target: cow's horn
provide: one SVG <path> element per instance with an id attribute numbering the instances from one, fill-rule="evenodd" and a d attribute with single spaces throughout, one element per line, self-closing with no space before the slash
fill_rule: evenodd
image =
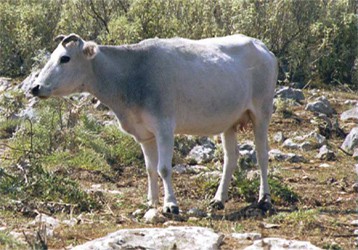
<path id="1" fill-rule="evenodd" d="M 56 36 L 53 40 L 54 42 L 58 43 L 62 41 L 66 36 L 61 34 L 61 35 Z"/>
<path id="2" fill-rule="evenodd" d="M 74 34 L 71 34 L 69 35 L 62 40 L 62 45 L 65 47 L 68 43 L 73 41 L 74 42 L 80 41 L 81 39 L 78 35 Z"/>

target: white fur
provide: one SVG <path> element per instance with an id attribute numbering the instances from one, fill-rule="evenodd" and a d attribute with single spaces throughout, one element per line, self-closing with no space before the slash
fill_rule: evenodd
<path id="1" fill-rule="evenodd" d="M 228 196 L 228 187 L 237 162 L 237 143 L 236 134 L 237 128 L 245 126 L 249 120 L 253 123 L 257 156 L 261 171 L 260 199 L 269 192 L 267 176 L 268 158 L 268 145 L 267 134 L 272 111 L 272 103 L 278 70 L 276 58 L 259 40 L 240 35 L 207 39 L 196 41 L 178 38 L 170 39 L 150 39 L 134 45 L 94 47 L 93 52 L 89 57 L 80 52 L 86 47 L 86 42 L 81 39 L 77 47 L 64 47 L 60 44 L 53 53 L 50 60 L 42 71 L 36 83 L 39 87 L 38 96 L 43 97 L 54 95 L 66 95 L 73 92 L 88 91 L 110 107 L 117 114 L 122 130 L 133 136 L 141 145 L 145 158 L 148 175 L 148 197 L 150 205 L 157 205 L 159 201 L 158 192 L 158 174 L 162 178 L 164 187 L 164 208 L 172 211 L 178 208 L 172 185 L 171 176 L 174 134 L 212 135 L 221 133 L 225 156 L 223 177 L 213 201 L 224 203 Z M 61 55 L 71 56 L 69 64 L 59 65 L 58 60 Z"/>

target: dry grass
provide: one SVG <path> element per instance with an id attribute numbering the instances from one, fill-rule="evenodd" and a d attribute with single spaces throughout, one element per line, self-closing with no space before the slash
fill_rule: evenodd
<path id="1" fill-rule="evenodd" d="M 333 162 L 326 162 L 332 167 L 326 168 L 319 167 L 325 162 L 315 158 L 318 150 L 307 152 L 295 152 L 303 155 L 309 162 L 303 163 L 270 162 L 270 169 L 278 169 L 283 183 L 290 187 L 300 197 L 298 203 L 287 207 L 276 206 L 278 214 L 266 217 L 244 218 L 235 221 L 222 218 L 238 211 L 248 204 L 235 197 L 228 202 L 224 211 L 217 212 L 218 217 L 192 219 L 172 222 L 175 225 L 192 225 L 209 227 L 226 235 L 222 249 L 240 249 L 252 242 L 238 243 L 228 235 L 233 232 L 259 232 L 265 237 L 279 237 L 288 239 L 307 240 L 320 247 L 328 249 L 355 249 L 353 233 L 355 228 L 350 225 L 351 220 L 357 219 L 357 193 L 353 193 L 352 186 L 357 179 L 354 169 L 354 160 L 338 149 L 344 139 L 333 136 L 329 143 L 337 155 L 337 160 Z M 138 208 L 142 208 L 145 201 L 147 189 L 145 167 L 136 168 L 125 166 L 120 176 L 116 178 L 117 182 L 101 181 L 101 188 L 112 190 L 120 190 L 120 194 L 102 194 L 102 209 L 89 213 L 76 214 L 58 213 L 53 216 L 61 219 L 78 218 L 78 224 L 72 227 L 63 225 L 55 230 L 55 236 L 47 241 L 50 248 L 60 249 L 70 245 L 77 245 L 123 228 L 154 227 L 163 227 L 163 224 L 155 225 L 146 225 L 141 220 L 130 215 Z M 284 118 L 279 114 L 274 114 L 270 130 L 270 146 L 285 151 L 281 146 L 273 141 L 274 132 L 281 131 L 289 137 L 294 134 L 303 135 L 317 129 L 310 121 L 315 115 L 304 111 L 304 106 L 292 107 L 293 116 Z M 185 212 L 195 207 L 205 211 L 211 197 L 199 186 L 197 181 L 191 178 L 192 174 L 174 174 L 173 178 L 180 209 Z M 9 228 L 20 230 L 32 219 L 20 212 L 0 211 L 0 221 Z M 337 111 L 342 112 L 346 107 L 342 105 L 344 100 L 357 98 L 356 94 L 336 93 L 323 93 L 336 99 L 333 104 Z M 82 186 L 87 188 L 97 183 L 96 172 L 86 171 L 86 175 L 79 180 Z M 238 135 L 239 141 L 252 140 L 252 132 L 248 131 Z M 264 228 L 267 223 L 278 224 L 277 228 Z M 345 132 L 349 132 L 352 124 L 348 123 L 344 126 Z"/>

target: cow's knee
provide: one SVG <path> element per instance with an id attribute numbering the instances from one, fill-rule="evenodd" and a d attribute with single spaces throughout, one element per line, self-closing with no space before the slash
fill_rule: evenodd
<path id="1" fill-rule="evenodd" d="M 160 166 L 158 169 L 158 173 L 159 175 L 162 179 L 166 179 L 171 176 L 171 168 L 165 165 L 164 166 Z"/>

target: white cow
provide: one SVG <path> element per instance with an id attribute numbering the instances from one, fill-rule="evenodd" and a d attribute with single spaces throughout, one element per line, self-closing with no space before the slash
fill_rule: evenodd
<path id="1" fill-rule="evenodd" d="M 100 46 L 93 42 L 86 42 L 74 33 L 68 36 L 59 36 L 55 40 L 60 42 L 36 80 L 32 89 L 33 95 L 43 98 L 54 96 L 62 96 L 77 92 L 89 92 L 113 110 L 119 121 L 122 130 L 131 135 L 140 144 L 144 154 L 148 178 L 148 202 L 150 206 L 157 206 L 159 201 L 158 192 L 158 174 L 162 178 L 164 187 L 164 212 L 180 213 L 171 181 L 174 134 L 212 135 L 221 133 L 225 157 L 221 182 L 212 203 L 213 208 L 222 209 L 228 197 L 228 189 L 233 172 L 237 165 L 238 154 L 236 132 L 250 121 L 253 125 L 258 162 L 261 170 L 261 179 L 259 200 L 270 203 L 270 194 L 267 176 L 268 160 L 268 128 L 273 108 L 273 99 L 278 71 L 277 60 L 261 41 L 242 35 L 237 35 L 199 40 L 192 40 L 179 38 L 167 39 L 149 39 L 133 45 L 111 46 Z"/>

